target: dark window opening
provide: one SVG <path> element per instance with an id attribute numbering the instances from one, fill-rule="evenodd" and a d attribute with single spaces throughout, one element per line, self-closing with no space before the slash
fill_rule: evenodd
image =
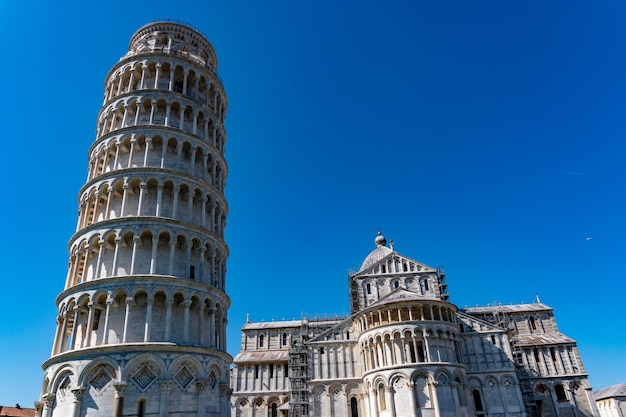
<path id="1" fill-rule="evenodd" d="M 424 287 L 425 291 L 428 291 L 429 289 L 429 284 L 427 280 L 424 280 Z"/>
<path id="2" fill-rule="evenodd" d="M 346 340 L 349 340 L 350 338 L 350 332 L 348 331 L 346 331 Z"/>
<path id="3" fill-rule="evenodd" d="M 271 364 L 269 366 L 269 378 L 273 378 L 274 374 L 274 366 L 275 365 Z"/>
<path id="4" fill-rule="evenodd" d="M 551 348 L 550 351 L 551 357 L 554 362 L 556 362 L 557 361 L 555 349 L 553 348 Z"/>
<path id="5" fill-rule="evenodd" d="M 351 417 L 359 417 L 358 414 L 358 408 L 357 399 L 354 397 L 353 396 L 350 400 Z"/>
<path id="6" fill-rule="evenodd" d="M 175 82 L 174 85 L 174 91 L 180 93 L 182 93 L 183 89 L 183 83 L 181 82 Z"/>
<path id="7" fill-rule="evenodd" d="M 263 347 L 264 345 L 264 335 L 260 335 L 259 338 L 259 347 Z"/>
<path id="8" fill-rule="evenodd" d="M 399 283 L 400 282 L 396 281 L 394 283 L 394 287 L 396 290 L 399 286 Z"/>
<path id="9" fill-rule="evenodd" d="M 409 349 L 410 359 L 412 363 L 415 363 L 416 361 L 416 355 L 414 346 L 413 342 L 409 342 Z"/>
<path id="10" fill-rule="evenodd" d="M 99 325 L 100 315 L 101 317 L 101 311 L 100 309 L 96 309 L 94 312 L 94 319 L 93 323 L 92 330 L 97 330 Z"/>
<path id="11" fill-rule="evenodd" d="M 366 286 L 367 293 L 368 295 L 371 294 L 371 285 L 368 283 Z"/>
<path id="12" fill-rule="evenodd" d="M 491 343 L 495 345 L 496 344 L 496 340 L 494 335 L 491 335 L 490 337 L 491 339 Z"/>
<path id="13" fill-rule="evenodd" d="M 386 273 L 386 265 L 381 265 L 381 271 L 382 273 Z"/>
<path id="14" fill-rule="evenodd" d="M 142 399 L 140 401 L 139 399 L 137 415 L 139 417 L 144 417 L 145 415 L 145 401 L 146 400 Z"/>
<path id="15" fill-rule="evenodd" d="M 288 370 L 288 366 L 286 363 L 284 366 L 284 376 L 287 377 L 289 376 Z"/>
<path id="16" fill-rule="evenodd" d="M 255 379 L 258 379 L 259 375 L 259 365 L 255 365 L 254 376 Z"/>
<path id="17" fill-rule="evenodd" d="M 324 353 L 324 349 L 322 346 L 320 349 L 320 354 L 324 354 L 325 352 Z"/>
<path id="18" fill-rule="evenodd" d="M 282 335 L 282 345 L 285 346 L 287 345 L 287 335 L 288 334 L 284 333 Z"/>
<path id="19" fill-rule="evenodd" d="M 560 384 L 555 386 L 555 392 L 557 397 L 557 401 L 562 402 L 563 402 L 567 401 L 567 397 L 563 385 L 560 385 Z"/>
<path id="20" fill-rule="evenodd" d="M 190 268 L 190 279 L 195 279 L 195 266 L 191 265 Z"/>
<path id="21" fill-rule="evenodd" d="M 537 400 L 536 403 L 537 407 L 537 411 L 538 411 L 540 417 L 543 413 L 543 404 L 542 400 Z"/>
<path id="22" fill-rule="evenodd" d="M 480 393 L 479 390 L 476 389 L 472 391 L 472 395 L 474 403 L 475 409 L 477 412 L 480 411 L 484 411 Z"/>
<path id="23" fill-rule="evenodd" d="M 422 342 L 418 342 L 417 350 L 419 362 L 425 362 L 426 360 L 425 354 Z"/>
<path id="24" fill-rule="evenodd" d="M 536 330 L 537 328 L 536 323 L 534 317 L 530 317 L 530 322 L 532 330 Z"/>
<path id="25" fill-rule="evenodd" d="M 276 417 L 278 416 L 277 411 L 277 405 L 275 402 L 271 407 L 271 412 L 270 416 L 272 417 Z"/>

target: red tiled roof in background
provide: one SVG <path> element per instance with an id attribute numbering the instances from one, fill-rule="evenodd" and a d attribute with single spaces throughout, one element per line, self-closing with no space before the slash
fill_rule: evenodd
<path id="1" fill-rule="evenodd" d="M 29 408 L 16 407 L 12 407 L 0 406 L 0 417 L 35 417 L 35 409 Z"/>

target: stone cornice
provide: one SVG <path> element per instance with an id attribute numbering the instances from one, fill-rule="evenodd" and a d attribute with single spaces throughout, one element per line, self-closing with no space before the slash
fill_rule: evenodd
<path id="1" fill-rule="evenodd" d="M 147 342 L 145 343 L 128 343 L 102 346 L 69 351 L 54 356 L 43 363 L 41 368 L 45 369 L 57 363 L 64 363 L 69 361 L 88 360 L 104 356 L 111 356 L 117 354 L 140 353 L 161 353 L 165 352 L 169 353 L 186 354 L 199 354 L 211 357 L 217 357 L 229 363 L 232 363 L 232 356 L 225 352 L 214 349 L 208 348 L 185 345 L 179 345 L 174 343 L 164 342 Z"/>

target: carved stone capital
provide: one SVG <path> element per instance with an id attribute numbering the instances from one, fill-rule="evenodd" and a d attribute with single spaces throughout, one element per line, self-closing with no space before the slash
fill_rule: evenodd
<path id="1" fill-rule="evenodd" d="M 42 396 L 43 404 L 44 402 L 44 407 L 49 408 L 51 408 L 53 405 L 55 397 L 55 394 L 53 393 L 47 393 Z"/>
<path id="2" fill-rule="evenodd" d="M 172 388 L 172 382 L 170 381 L 163 381 L 160 386 L 161 392 L 162 393 L 167 393 L 171 392 Z"/>
<path id="3" fill-rule="evenodd" d="M 204 392 L 204 391 L 208 385 L 208 382 L 206 381 L 196 381 L 197 392 L 199 393 Z"/>
<path id="4" fill-rule="evenodd" d="M 85 392 L 85 388 L 81 386 L 78 386 L 73 388 L 72 387 L 71 391 L 74 396 L 74 402 L 80 402 L 82 399 L 84 392 Z"/>
<path id="5" fill-rule="evenodd" d="M 118 398 L 122 398 L 124 397 L 127 386 L 127 384 L 123 382 L 117 382 L 119 383 L 114 383 L 113 386 L 116 392 L 115 393 L 115 397 Z"/>

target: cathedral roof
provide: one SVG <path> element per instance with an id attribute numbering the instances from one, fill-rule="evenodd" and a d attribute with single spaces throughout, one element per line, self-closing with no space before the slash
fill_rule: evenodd
<path id="1" fill-rule="evenodd" d="M 566 344 L 572 344 L 576 341 L 560 333 L 548 333 L 546 334 L 519 335 L 515 338 L 519 346 L 538 346 L 543 345 Z"/>
<path id="2" fill-rule="evenodd" d="M 393 248 L 393 241 L 390 248 L 386 246 L 387 241 L 383 235 L 379 231 L 375 240 L 376 248 L 370 252 L 361 265 L 359 271 L 353 276 L 360 275 L 380 274 L 381 272 L 377 267 L 378 264 L 384 264 L 388 258 L 392 258 L 403 265 L 402 269 L 398 270 L 390 270 L 381 273 L 399 273 L 430 272 L 436 272 L 436 269 L 399 254 Z"/>
<path id="3" fill-rule="evenodd" d="M 277 328 L 300 327 L 302 324 L 302 320 L 281 320 L 283 321 L 260 322 L 248 322 L 243 325 L 242 330 L 263 329 Z"/>
<path id="4" fill-rule="evenodd" d="M 539 302 L 534 302 L 536 303 L 524 304 L 496 305 L 492 306 L 480 306 L 467 308 L 463 308 L 462 311 L 468 314 L 493 313 L 494 310 L 497 310 L 503 313 L 516 313 L 538 311 L 552 311 L 553 309 L 549 306 L 543 303 Z"/>
<path id="5" fill-rule="evenodd" d="M 234 363 L 267 362 L 284 361 L 288 361 L 288 350 L 274 350 L 252 351 L 242 351 L 236 355 L 236 356 L 233 360 Z"/>
<path id="6" fill-rule="evenodd" d="M 620 383 L 620 384 L 609 386 L 594 392 L 593 396 L 596 400 L 607 399 L 605 398 L 626 397 L 626 383 Z"/>
<path id="7" fill-rule="evenodd" d="M 361 265 L 359 271 L 362 271 L 367 268 L 375 264 L 390 254 L 394 251 L 392 249 L 386 246 L 386 240 L 383 235 L 379 231 L 375 241 L 376 247 L 365 259 Z"/>

